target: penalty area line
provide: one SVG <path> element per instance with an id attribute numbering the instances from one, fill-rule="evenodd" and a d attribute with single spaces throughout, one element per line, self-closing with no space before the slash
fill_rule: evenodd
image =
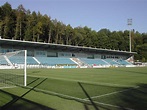
<path id="1" fill-rule="evenodd" d="M 93 99 L 101 97 L 107 96 L 119 93 L 131 90 L 132 89 L 139 88 L 139 86 L 137 86 L 132 88 L 131 88 L 120 91 L 113 92 L 101 95 L 91 97 L 89 98 Z M 85 100 L 89 99 L 87 98 L 83 99 Z"/>
<path id="2" fill-rule="evenodd" d="M 60 96 L 66 98 L 72 99 L 73 100 L 77 100 L 78 101 L 91 103 L 92 102 L 88 99 L 84 99 L 72 96 L 59 93 L 52 91 L 45 90 L 36 88 L 34 88 L 34 92 L 35 91 L 51 94 L 50 95 Z M 95 101 L 92 101 L 96 104 L 103 105 L 105 106 L 117 108 L 122 108 L 120 106 L 109 104 Z M 124 109 L 128 110 L 132 110 L 134 109 L 128 108 L 127 107 Z M 25 88 L 33 88 L 29 86 L 28 86 Z"/>
<path id="3" fill-rule="evenodd" d="M 15 88 L 17 86 L 12 86 L 8 87 L 0 87 L 0 89 L 12 88 Z"/>

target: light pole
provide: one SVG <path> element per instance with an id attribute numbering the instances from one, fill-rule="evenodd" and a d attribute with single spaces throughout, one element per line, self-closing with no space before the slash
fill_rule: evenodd
<path id="1" fill-rule="evenodd" d="M 129 38 L 130 49 L 130 53 L 132 51 L 131 48 L 131 29 L 130 27 Z M 132 19 L 128 19 L 128 26 L 131 26 L 132 24 Z"/>

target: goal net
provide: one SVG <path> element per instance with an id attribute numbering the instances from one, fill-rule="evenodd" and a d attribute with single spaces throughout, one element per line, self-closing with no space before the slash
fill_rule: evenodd
<path id="1" fill-rule="evenodd" d="M 0 53 L 0 88 L 4 88 L 12 86 L 18 86 L 18 85 L 22 86 L 26 86 L 27 84 L 26 66 L 27 52 L 26 50 L 22 50 L 20 51 L 11 52 L 5 53 Z"/>

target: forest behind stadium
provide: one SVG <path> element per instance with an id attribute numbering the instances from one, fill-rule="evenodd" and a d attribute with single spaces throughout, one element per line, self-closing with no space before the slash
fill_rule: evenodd
<path id="1" fill-rule="evenodd" d="M 35 11 L 32 12 L 28 9 L 24 9 L 23 5 L 19 5 L 17 9 L 12 9 L 11 5 L 7 2 L 4 5 L 0 6 L 0 35 L 2 38 L 9 39 L 23 40 L 39 42 L 53 43 L 60 44 L 80 46 L 85 46 L 87 47 L 112 49 L 119 50 L 129 51 L 129 30 L 121 31 L 111 31 L 108 29 L 102 29 L 98 31 L 92 29 L 86 26 L 82 27 L 81 26 L 75 27 L 74 28 L 69 24 L 67 25 L 62 22 L 57 20 L 58 19 L 51 19 L 51 17 L 47 15 L 43 15 L 39 12 L 35 12 Z M 144 62 L 147 61 L 147 33 L 141 33 L 135 30 L 132 30 L 131 35 L 132 39 L 132 51 L 137 52 L 135 56 L 135 60 L 139 60 Z"/>

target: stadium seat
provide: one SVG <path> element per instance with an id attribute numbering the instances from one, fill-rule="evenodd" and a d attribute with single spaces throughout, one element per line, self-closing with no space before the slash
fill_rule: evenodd
<path id="1" fill-rule="evenodd" d="M 7 65 L 8 64 L 6 60 L 4 59 L 2 60 L 0 60 L 0 65 Z"/>
<path id="2" fill-rule="evenodd" d="M 24 63 L 24 56 L 15 56 L 8 58 L 12 64 L 20 64 Z"/>
<path id="3" fill-rule="evenodd" d="M 41 64 L 53 66 L 53 65 L 64 64 L 70 65 L 71 64 L 76 64 L 68 58 L 64 58 L 60 57 L 62 58 L 58 57 L 36 57 L 36 58 Z"/>
<path id="4" fill-rule="evenodd" d="M 117 62 L 121 65 L 133 65 L 127 61 L 123 60 L 116 60 L 116 62 Z"/>
<path id="5" fill-rule="evenodd" d="M 105 61 L 109 63 L 111 65 L 119 65 L 119 62 L 117 62 L 113 59 L 105 59 Z"/>
<path id="6" fill-rule="evenodd" d="M 27 64 L 32 65 L 37 65 L 38 63 L 32 58 L 34 57 L 28 56 L 27 59 Z"/>
<path id="7" fill-rule="evenodd" d="M 81 58 L 79 59 L 86 63 L 90 65 L 109 65 L 101 59 L 89 59 L 85 58 Z"/>
<path id="8" fill-rule="evenodd" d="M 23 61 L 24 63 L 24 56 L 12 56 L 14 57 L 10 57 L 9 59 L 13 65 L 13 63 L 16 64 L 22 64 Z M 32 65 L 34 65 L 39 64 L 32 58 L 34 57 L 28 56 L 27 57 L 27 64 Z"/>

